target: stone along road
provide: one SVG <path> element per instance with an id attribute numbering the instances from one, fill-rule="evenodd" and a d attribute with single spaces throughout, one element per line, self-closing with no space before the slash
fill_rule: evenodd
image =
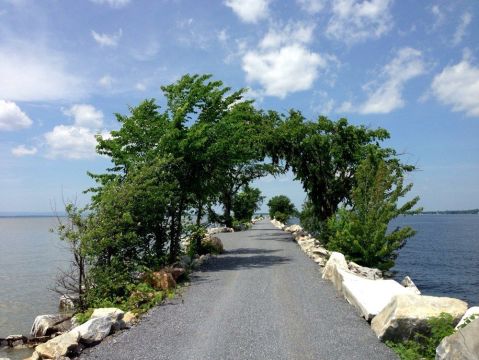
<path id="1" fill-rule="evenodd" d="M 81 359 L 174 359 L 178 360 L 255 359 L 379 359 L 397 359 L 393 352 L 377 340 L 369 326 L 346 301 L 339 297 L 332 285 L 321 278 L 319 267 L 305 255 L 293 241 L 290 234 L 276 229 L 267 221 L 263 221 L 246 232 L 220 234 L 226 250 L 225 254 L 210 260 L 206 266 L 192 276 L 191 283 L 182 296 L 168 304 L 154 308 L 138 326 L 107 339 L 102 343 L 84 353 Z"/>

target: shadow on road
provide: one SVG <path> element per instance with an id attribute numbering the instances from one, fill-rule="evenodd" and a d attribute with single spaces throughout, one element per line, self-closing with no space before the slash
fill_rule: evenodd
<path id="1" fill-rule="evenodd" d="M 269 255 L 267 254 L 281 250 L 272 250 L 252 249 L 244 248 L 234 250 L 214 259 L 208 263 L 205 270 L 209 272 L 226 271 L 237 270 L 241 269 L 264 268 L 280 265 L 291 261 L 287 257 L 275 255 Z M 250 256 L 241 256 L 247 254 L 253 254 Z"/>

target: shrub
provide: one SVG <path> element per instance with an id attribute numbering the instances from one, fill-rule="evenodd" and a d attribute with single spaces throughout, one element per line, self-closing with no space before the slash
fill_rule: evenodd
<path id="1" fill-rule="evenodd" d="M 291 217 L 297 213 L 296 209 L 294 205 L 287 196 L 283 195 L 278 195 L 280 196 L 275 196 L 270 199 L 267 204 L 269 208 L 269 213 L 270 217 L 275 219 L 284 223 Z"/>
<path id="2" fill-rule="evenodd" d="M 361 162 L 355 175 L 357 183 L 353 189 L 351 209 L 342 208 L 332 217 L 327 221 L 327 232 L 330 237 L 327 245 L 330 250 L 342 252 L 351 260 L 365 266 L 372 267 L 377 267 L 382 270 L 387 270 L 393 266 L 398 250 L 404 245 L 407 239 L 416 233 L 411 227 L 398 228 L 387 234 L 389 221 L 400 215 L 418 213 L 421 209 L 411 210 L 418 201 L 417 197 L 398 207 L 398 200 L 406 194 L 411 188 L 412 184 L 404 186 L 402 174 L 394 163 L 390 164 L 381 159 L 371 156 Z"/>
<path id="3" fill-rule="evenodd" d="M 437 347 L 444 337 L 451 335 L 454 331 L 454 319 L 450 314 L 442 313 L 437 317 L 433 317 L 428 320 L 429 332 L 425 334 L 415 333 L 413 339 L 402 342 L 397 342 L 387 341 L 386 344 L 396 352 L 402 360 L 418 360 L 416 359 L 434 360 Z"/>

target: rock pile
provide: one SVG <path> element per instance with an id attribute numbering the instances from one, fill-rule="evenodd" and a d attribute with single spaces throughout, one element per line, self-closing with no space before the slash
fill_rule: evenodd
<path id="1" fill-rule="evenodd" d="M 274 226 L 291 234 L 302 250 L 317 263 L 322 267 L 322 277 L 331 281 L 339 293 L 360 312 L 365 319 L 371 322 L 372 329 L 381 340 L 393 340 L 398 341 L 410 339 L 414 333 L 428 333 L 428 318 L 439 316 L 442 312 L 453 315 L 455 323 L 459 323 L 454 334 L 444 339 L 436 350 L 436 359 L 472 359 L 479 360 L 479 307 L 474 307 L 467 310 L 467 303 L 461 300 L 445 297 L 423 296 L 410 277 L 406 276 L 400 284 L 392 279 L 383 279 L 383 274 L 380 270 L 364 267 L 346 260 L 343 254 L 336 252 L 331 252 L 320 246 L 318 241 L 298 225 L 287 226 L 276 220 L 271 220 Z"/>

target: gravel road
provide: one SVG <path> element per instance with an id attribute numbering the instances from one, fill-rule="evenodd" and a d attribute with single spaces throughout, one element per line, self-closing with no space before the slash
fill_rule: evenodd
<path id="1" fill-rule="evenodd" d="M 330 283 L 322 280 L 318 266 L 304 254 L 292 240 L 291 235 L 275 228 L 267 221 L 262 221 L 248 231 L 220 235 L 227 253 L 209 261 L 207 265 L 192 276 L 190 285 L 180 297 L 165 305 L 157 307 L 144 317 L 138 326 L 110 337 L 96 347 L 84 351 L 81 359 L 174 359 L 178 360 L 261 359 L 320 359 L 324 360 L 355 359 L 398 359 L 393 352 L 377 340 L 369 326 L 345 300 L 340 297 Z"/>

